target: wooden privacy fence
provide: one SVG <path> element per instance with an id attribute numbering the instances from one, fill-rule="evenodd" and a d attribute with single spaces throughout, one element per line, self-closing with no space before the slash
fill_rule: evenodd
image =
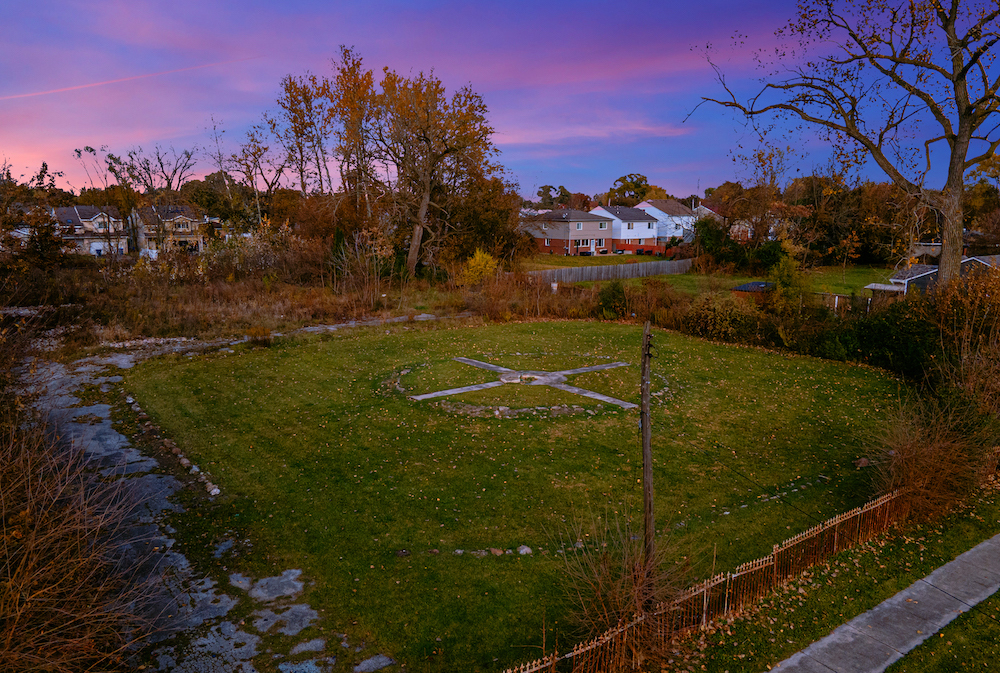
<path id="1" fill-rule="evenodd" d="M 551 282 L 570 283 L 588 281 L 600 281 L 686 273 L 691 267 L 693 260 L 689 259 L 671 261 L 667 260 L 637 263 L 627 263 L 530 271 L 528 275 L 544 282 Z"/>
<path id="2" fill-rule="evenodd" d="M 619 625 L 588 642 L 579 644 L 566 654 L 553 653 L 541 659 L 508 669 L 504 673 L 532 673 L 559 668 L 577 673 L 621 670 L 637 666 L 640 643 L 650 641 L 667 644 L 678 631 L 707 625 L 710 621 L 757 601 L 773 589 L 834 554 L 870 540 L 889 529 L 900 516 L 905 505 L 898 491 L 880 497 L 860 507 L 838 515 L 775 546 L 768 556 L 741 565 L 734 572 L 717 575 L 691 587 L 673 601 L 656 606 L 651 612 Z"/>

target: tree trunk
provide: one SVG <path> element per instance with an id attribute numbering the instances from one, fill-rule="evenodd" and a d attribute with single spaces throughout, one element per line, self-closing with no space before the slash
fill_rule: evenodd
<path id="1" fill-rule="evenodd" d="M 423 193 L 418 211 L 410 244 L 407 260 L 407 269 L 411 277 L 415 275 L 415 270 L 419 257 L 420 248 L 424 227 L 424 223 L 429 206 L 430 198 L 430 190 L 428 186 Z"/>
<path id="2" fill-rule="evenodd" d="M 941 230 L 942 251 L 939 259 L 938 284 L 942 287 L 959 278 L 963 248 L 963 199 L 962 186 L 953 189 L 949 186 L 942 195 L 940 206 L 940 212 L 942 217 Z"/>

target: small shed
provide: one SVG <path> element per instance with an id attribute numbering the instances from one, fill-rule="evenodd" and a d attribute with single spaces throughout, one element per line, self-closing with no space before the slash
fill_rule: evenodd
<path id="1" fill-rule="evenodd" d="M 731 291 L 734 295 L 746 298 L 758 304 L 763 303 L 775 288 L 775 283 L 764 281 L 752 281 L 733 288 Z"/>
<path id="2" fill-rule="evenodd" d="M 890 279 L 892 285 L 901 289 L 895 291 L 905 294 L 914 289 L 925 293 L 936 285 L 938 274 L 938 266 L 918 264 L 906 269 L 902 270 L 893 275 Z M 967 277 L 971 271 L 981 271 L 991 267 L 991 263 L 975 257 L 970 257 L 961 260 L 960 273 L 961 277 Z M 877 290 L 886 293 L 885 288 L 881 287 L 875 288 L 873 283 L 865 288 L 872 289 L 874 295 Z"/>

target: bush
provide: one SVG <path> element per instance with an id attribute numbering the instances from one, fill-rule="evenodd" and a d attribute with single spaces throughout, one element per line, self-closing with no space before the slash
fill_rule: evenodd
<path id="1" fill-rule="evenodd" d="M 872 365 L 882 367 L 915 380 L 922 380 L 929 369 L 933 368 L 936 362 L 940 362 L 943 354 L 937 328 L 927 318 L 927 301 L 922 295 L 914 294 L 889 306 L 884 310 L 874 312 L 853 322 L 849 339 L 856 344 L 857 351 L 855 357 Z"/>
<path id="2" fill-rule="evenodd" d="M 477 249 L 475 253 L 467 262 L 457 280 L 457 284 L 461 287 L 471 287 L 478 286 L 496 274 L 498 264 L 495 258 L 479 249 Z"/>
<path id="3" fill-rule="evenodd" d="M 765 335 L 767 328 L 767 318 L 752 303 L 740 300 L 729 292 L 714 292 L 701 295 L 693 301 L 685 319 L 684 330 L 693 335 L 715 340 L 752 344 L 766 342 Z"/>
<path id="4" fill-rule="evenodd" d="M 770 269 L 768 279 L 776 284 L 769 297 L 768 305 L 775 314 L 783 316 L 801 313 L 803 309 L 811 308 L 815 301 L 810 279 L 800 270 L 798 262 L 788 256 L 780 256 Z"/>
<path id="5" fill-rule="evenodd" d="M 606 525 L 598 520 L 585 528 L 578 525 L 560 545 L 566 547 L 565 560 L 566 591 L 571 620 L 576 628 L 576 636 L 583 639 L 596 637 L 649 611 L 651 607 L 674 600 L 688 585 L 691 564 L 675 560 L 669 538 L 659 536 L 651 563 L 646 563 L 642 530 L 634 530 L 628 522 L 612 514 Z M 662 633 L 644 633 L 641 626 L 636 632 L 636 661 L 655 660 L 663 653 L 655 648 L 671 641 Z M 651 629 L 654 620 L 646 620 Z"/>
<path id="6" fill-rule="evenodd" d="M 66 672 L 132 670 L 125 660 L 128 649 L 143 637 L 142 623 L 136 616 L 145 604 L 146 584 L 133 575 L 144 560 L 122 552 L 130 533 L 122 528 L 132 507 L 122 479 L 110 484 L 89 473 L 83 453 L 71 451 L 46 435 L 43 427 L 22 411 L 24 402 L 15 395 L 15 363 L 22 360 L 33 327 L 23 322 L 0 330 L 0 548 L 0 671 L 55 671 Z"/>
<path id="7" fill-rule="evenodd" d="M 982 426 L 962 408 L 961 403 L 954 405 L 931 400 L 914 402 L 900 407 L 896 413 L 888 418 L 882 432 L 877 439 L 874 459 L 876 487 L 881 494 L 902 490 L 911 515 L 918 520 L 929 518 L 940 513 L 965 496 L 977 483 L 985 453 L 981 442 L 983 438 L 977 426 Z"/>
<path id="8" fill-rule="evenodd" d="M 623 284 L 620 280 L 613 280 L 601 286 L 598 294 L 597 309 L 597 313 L 598 317 L 608 320 L 612 320 L 629 315 L 628 304 L 625 291 Z"/>

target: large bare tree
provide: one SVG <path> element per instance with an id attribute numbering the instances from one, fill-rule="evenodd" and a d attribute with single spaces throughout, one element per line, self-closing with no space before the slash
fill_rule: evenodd
<path id="1" fill-rule="evenodd" d="M 748 99 L 736 95 L 717 68 L 726 97 L 704 99 L 738 111 L 750 119 L 782 116 L 819 127 L 841 151 L 867 154 L 900 187 L 938 212 L 941 228 L 940 280 L 945 284 L 959 275 L 962 248 L 964 174 L 993 155 L 1000 143 L 996 116 L 1000 78 L 992 71 L 1000 32 L 1000 5 L 994 0 L 800 0 L 796 17 L 776 34 L 787 43 L 764 62 L 767 72 L 759 90 Z M 932 190 L 926 183 L 936 161 L 946 160 L 944 187 Z M 943 143 L 944 152 L 935 151 Z"/>

